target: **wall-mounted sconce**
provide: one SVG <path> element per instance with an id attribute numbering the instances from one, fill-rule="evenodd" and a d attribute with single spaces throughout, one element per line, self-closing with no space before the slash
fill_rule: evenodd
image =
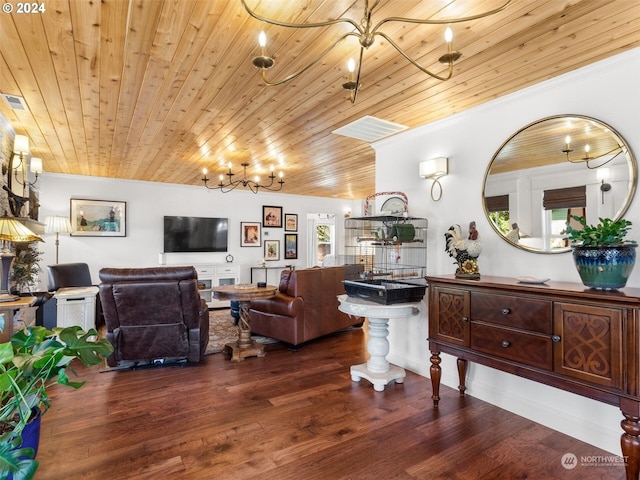
<path id="1" fill-rule="evenodd" d="M 9 169 L 14 168 L 20 165 L 24 158 L 30 154 L 29 145 L 29 141 L 27 136 L 15 134 L 13 149 L 14 156 L 11 157 L 12 159 L 9 166 L 3 163 L 2 168 L 2 174 L 6 175 Z"/>
<path id="2" fill-rule="evenodd" d="M 605 192 L 611 191 L 612 185 L 605 181 L 609 178 L 609 169 L 600 167 L 597 171 L 597 179 L 601 181 L 600 187 L 602 198 L 601 202 L 603 205 L 605 200 L 604 196 Z"/>
<path id="3" fill-rule="evenodd" d="M 442 195 L 442 187 L 440 183 L 440 178 L 448 174 L 448 158 L 444 157 L 440 157 L 423 161 L 419 165 L 419 174 L 422 178 L 429 179 L 433 179 L 433 183 L 430 192 L 432 200 L 439 201 Z M 437 184 L 438 189 L 438 193 L 435 197 L 434 190 Z"/>

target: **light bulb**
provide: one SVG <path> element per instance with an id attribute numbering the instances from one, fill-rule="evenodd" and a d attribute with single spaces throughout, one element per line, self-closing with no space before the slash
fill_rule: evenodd
<path id="1" fill-rule="evenodd" d="M 355 71 L 355 62 L 352 57 L 348 61 L 348 70 L 351 74 L 352 73 Z"/>
<path id="2" fill-rule="evenodd" d="M 445 31 L 445 40 L 447 43 L 451 43 L 453 38 L 453 33 L 450 27 L 447 27 Z"/>
<path id="3" fill-rule="evenodd" d="M 263 48 L 266 46 L 266 40 L 267 42 L 266 35 L 264 32 L 265 31 L 261 31 L 259 35 L 259 46 Z"/>

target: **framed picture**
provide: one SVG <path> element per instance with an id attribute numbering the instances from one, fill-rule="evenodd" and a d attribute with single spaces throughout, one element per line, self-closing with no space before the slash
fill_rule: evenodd
<path id="1" fill-rule="evenodd" d="M 264 257 L 266 261 L 275 261 L 280 260 L 280 240 L 264 240 Z"/>
<path id="2" fill-rule="evenodd" d="M 263 206 L 263 223 L 264 228 L 282 228 L 282 207 L 270 206 Z"/>
<path id="3" fill-rule="evenodd" d="M 70 204 L 71 236 L 92 236 L 115 237 L 122 237 L 126 236 L 126 202 L 117 201 L 76 199 L 71 199 Z"/>
<path id="4" fill-rule="evenodd" d="M 285 214 L 285 231 L 297 231 L 298 218 L 298 214 Z"/>
<path id="5" fill-rule="evenodd" d="M 261 223 L 257 222 L 241 222 L 241 247 L 259 247 L 262 245 L 261 238 Z"/>
<path id="6" fill-rule="evenodd" d="M 285 234 L 285 238 L 284 242 L 285 246 L 285 250 L 284 259 L 297 259 L 298 257 L 297 251 L 298 235 L 296 234 Z"/>

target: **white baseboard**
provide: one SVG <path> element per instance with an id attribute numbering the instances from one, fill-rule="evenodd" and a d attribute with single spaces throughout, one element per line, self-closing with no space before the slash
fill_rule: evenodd
<path id="1" fill-rule="evenodd" d="M 475 397 L 511 412 L 616 455 L 621 455 L 620 444 L 620 437 L 622 430 L 619 426 L 622 415 L 618 408 L 552 387 L 469 362 L 466 383 L 466 394 Z M 429 379 L 429 352 L 425 350 L 425 358 L 418 359 L 393 352 L 386 357 L 390 362 Z M 457 389 L 458 383 L 456 358 L 442 353 L 442 371 L 441 384 Z"/>

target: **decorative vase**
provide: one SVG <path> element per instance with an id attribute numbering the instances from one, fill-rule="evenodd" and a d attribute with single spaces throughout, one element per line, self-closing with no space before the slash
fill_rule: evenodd
<path id="1" fill-rule="evenodd" d="M 637 244 L 623 244 L 608 246 L 576 246 L 572 247 L 574 261 L 583 284 L 589 287 L 599 289 L 618 289 L 624 287 L 635 265 L 636 251 Z"/>

